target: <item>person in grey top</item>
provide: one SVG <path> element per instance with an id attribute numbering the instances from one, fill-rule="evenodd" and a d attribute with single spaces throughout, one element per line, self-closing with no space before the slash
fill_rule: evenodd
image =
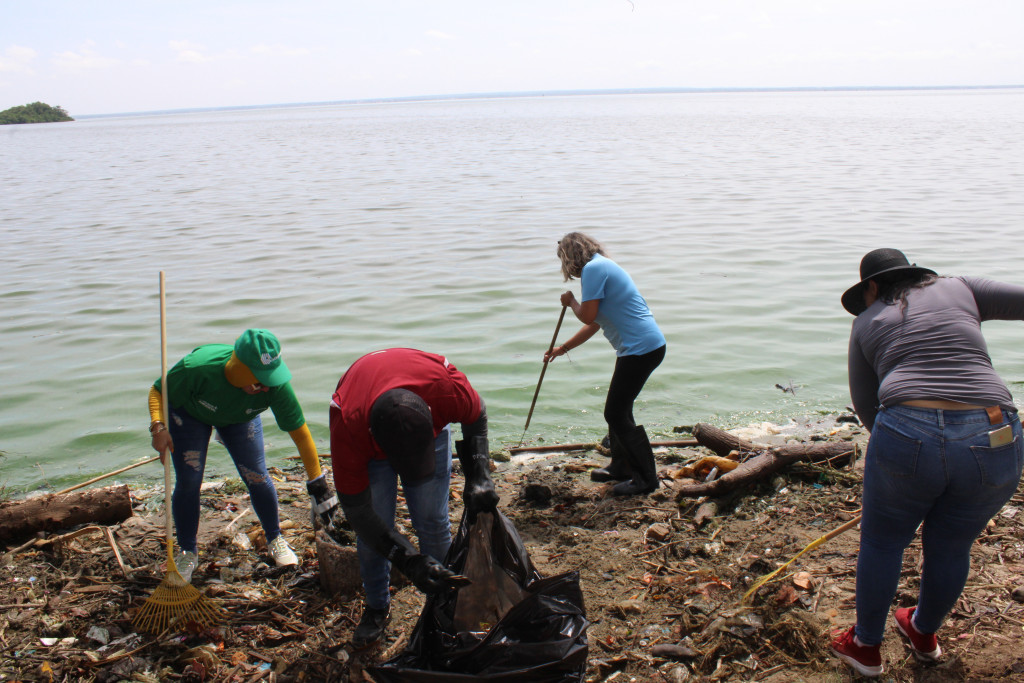
<path id="1" fill-rule="evenodd" d="M 857 567 L 856 624 L 832 643 L 832 652 L 865 676 L 882 674 L 880 646 L 888 613 L 898 585 L 904 551 L 921 526 L 924 562 L 917 606 L 897 608 L 894 617 L 898 631 L 907 638 L 912 653 L 923 662 L 937 660 L 942 653 L 935 634 L 963 591 L 970 566 L 970 548 L 992 517 L 1011 498 L 1019 482 L 1024 461 L 1024 435 L 1009 389 L 993 368 L 980 327 L 982 320 L 1024 320 L 1024 287 L 971 277 L 938 277 L 934 271 L 913 264 L 897 249 L 877 249 L 864 256 L 860 268 L 861 280 L 842 295 L 843 308 L 857 317 L 852 326 L 848 355 L 850 390 L 858 416 L 871 433 L 865 459 L 860 550 Z"/>

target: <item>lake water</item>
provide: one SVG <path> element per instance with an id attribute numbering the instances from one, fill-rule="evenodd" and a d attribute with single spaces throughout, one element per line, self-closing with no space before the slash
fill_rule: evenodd
<path id="1" fill-rule="evenodd" d="M 169 363 L 205 342 L 231 343 L 245 327 L 268 327 L 280 336 L 302 406 L 320 448 L 328 451 L 327 406 L 336 381 L 354 359 L 379 347 L 406 346 L 444 353 L 466 374 L 488 402 L 493 447 L 518 444 L 565 290 L 554 247 L 570 229 L 592 233 L 636 281 L 668 338 L 668 356 L 640 396 L 636 417 L 656 437 L 702 420 L 725 427 L 841 411 L 848 405 L 845 352 L 851 320 L 838 297 L 856 279 L 860 256 L 878 246 L 893 246 L 940 273 L 982 275 L 1024 285 L 1019 248 L 1024 219 L 1024 90 L 740 93 L 574 96 L 312 106 L 84 119 L 73 123 L 0 127 L 0 228 L 3 240 L 0 298 L 0 483 L 10 490 L 68 485 L 150 456 L 146 392 L 160 370 L 158 272 L 167 271 Z M 526 442 L 588 441 L 603 435 L 602 405 L 615 354 L 600 336 L 548 368 Z M 987 323 L 986 332 L 997 368 L 1020 399 L 1024 374 L 1019 323 Z M 295 449 L 265 414 L 269 461 L 282 466 Z M 227 454 L 214 449 L 209 473 L 233 474 Z M 151 464 L 130 475 L 160 478 L 160 468 Z M 577 328 L 569 315 L 559 340 Z"/>

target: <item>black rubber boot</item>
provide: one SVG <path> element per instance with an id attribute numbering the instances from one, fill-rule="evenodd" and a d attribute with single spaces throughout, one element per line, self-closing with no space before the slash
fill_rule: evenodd
<path id="1" fill-rule="evenodd" d="M 390 608 L 376 609 L 366 606 L 360 620 L 353 634 L 351 643 L 354 648 L 361 649 L 381 639 L 383 635 L 390 616 Z"/>
<path id="2" fill-rule="evenodd" d="M 629 458 L 619 439 L 610 434 L 604 438 L 608 440 L 608 447 L 610 451 L 610 463 L 604 467 L 590 471 L 590 477 L 593 482 L 624 481 L 632 479 L 632 472 L 629 462 Z"/>
<path id="3" fill-rule="evenodd" d="M 619 496 L 648 494 L 656 490 L 659 484 L 653 451 L 643 426 L 637 426 L 622 439 L 622 444 L 628 456 L 632 471 L 632 479 L 616 484 L 612 491 L 613 495 Z"/>

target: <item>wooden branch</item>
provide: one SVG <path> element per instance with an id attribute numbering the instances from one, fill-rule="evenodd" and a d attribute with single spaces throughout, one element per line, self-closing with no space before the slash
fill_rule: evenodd
<path id="1" fill-rule="evenodd" d="M 806 461 L 813 462 L 830 462 L 835 465 L 848 461 L 853 452 L 853 444 L 846 442 L 834 443 L 825 442 L 809 445 L 791 445 L 774 448 L 752 458 L 714 481 L 683 486 L 677 489 L 677 497 L 719 496 L 764 478 L 796 462 Z"/>
<path id="2" fill-rule="evenodd" d="M 692 432 L 697 442 L 722 457 L 726 456 L 732 451 L 751 451 L 764 450 L 766 446 L 759 446 L 735 436 L 723 430 L 705 423 L 699 423 L 693 427 Z"/>
<path id="3" fill-rule="evenodd" d="M 124 563 L 117 544 L 110 527 L 104 527 L 104 533 L 124 577 L 128 578 L 129 572 Z"/>
<path id="4" fill-rule="evenodd" d="M 27 537 L 40 531 L 52 532 L 83 524 L 108 524 L 119 523 L 132 516 L 131 498 L 126 484 L 65 494 L 48 494 L 25 500 L 7 501 L 0 503 L 0 542 L 10 542 Z"/>

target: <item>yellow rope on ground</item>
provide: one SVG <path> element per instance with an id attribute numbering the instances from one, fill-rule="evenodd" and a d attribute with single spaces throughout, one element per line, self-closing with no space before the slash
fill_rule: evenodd
<path id="1" fill-rule="evenodd" d="M 788 561 L 775 570 L 768 574 L 759 578 L 743 596 L 742 602 L 747 602 L 758 589 L 770 581 L 801 556 L 859 524 L 863 515 L 857 514 L 854 518 L 828 533 L 813 541 Z"/>

